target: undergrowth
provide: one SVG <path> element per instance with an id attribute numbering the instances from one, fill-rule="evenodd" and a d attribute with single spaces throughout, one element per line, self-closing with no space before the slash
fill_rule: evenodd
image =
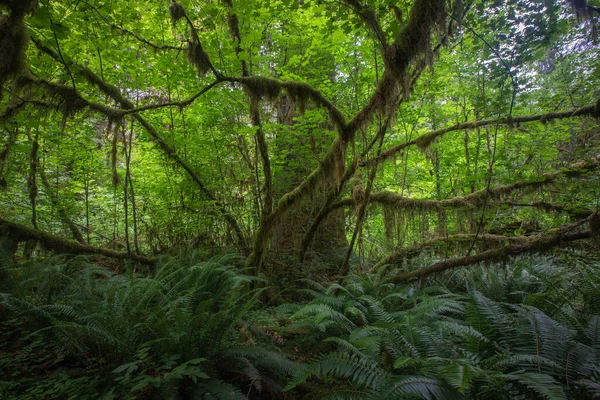
<path id="1" fill-rule="evenodd" d="M 131 272 L 116 274 L 93 258 L 62 256 L 5 267 L 0 306 L 0 399 L 230 399 L 234 398 L 420 399 L 600 399 L 600 261 L 586 253 L 572 253 L 565 257 L 521 257 L 502 267 L 479 266 L 401 286 L 387 283 L 385 272 L 349 276 L 343 283 L 300 280 L 295 291 L 285 288 L 287 300 L 278 306 L 267 302 L 263 282 L 238 272 L 232 255 L 201 262 L 192 256 L 160 259 L 155 271 L 146 277 Z"/>

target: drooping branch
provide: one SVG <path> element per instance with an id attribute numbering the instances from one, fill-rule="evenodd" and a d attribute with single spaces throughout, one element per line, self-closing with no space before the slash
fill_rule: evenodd
<path id="1" fill-rule="evenodd" d="M 13 222 L 7 221 L 0 217 L 0 236 L 7 236 L 15 242 L 34 241 L 41 243 L 46 249 L 58 252 L 73 254 L 81 254 L 100 255 L 113 258 L 122 259 L 128 259 L 150 265 L 154 264 L 156 260 L 151 258 L 134 254 L 130 255 L 112 250 L 79 243 L 76 241 L 67 239 L 38 230 Z"/>
<path id="2" fill-rule="evenodd" d="M 554 183 L 559 178 L 563 176 L 574 178 L 595 170 L 600 166 L 600 159 L 596 158 L 591 160 L 570 164 L 561 169 L 560 171 L 544 174 L 532 180 L 522 181 L 500 186 L 490 189 L 484 189 L 465 196 L 441 200 L 417 199 L 406 197 L 393 192 L 386 191 L 372 194 L 370 199 L 372 203 L 377 203 L 390 206 L 397 208 L 410 209 L 433 210 L 444 208 L 471 208 L 480 206 L 487 198 L 498 198 L 518 190 L 534 189 Z M 348 198 L 340 201 L 332 205 L 330 211 L 342 207 L 354 206 L 354 199 Z"/>
<path id="3" fill-rule="evenodd" d="M 560 233 L 543 236 L 530 242 L 523 244 L 516 244 L 501 248 L 486 251 L 465 257 L 437 262 L 428 266 L 406 273 L 395 276 L 390 280 L 394 283 L 405 283 L 414 280 L 427 277 L 433 274 L 460 267 L 472 265 L 481 262 L 496 262 L 504 260 L 512 256 L 527 253 L 548 251 L 562 244 L 578 240 L 590 238 L 592 234 L 590 230 L 585 230 L 572 233 Z"/>
<path id="4" fill-rule="evenodd" d="M 600 105 L 596 104 L 572 110 L 527 116 L 517 117 L 502 117 L 494 119 L 481 120 L 470 122 L 457 124 L 449 127 L 432 131 L 422 135 L 413 140 L 392 147 L 384 151 L 378 156 L 363 162 L 362 166 L 374 163 L 380 163 L 388 159 L 406 148 L 416 145 L 423 149 L 428 147 L 435 139 L 453 131 L 468 130 L 490 125 L 506 125 L 510 126 L 535 121 L 547 122 L 558 119 L 572 118 L 579 116 L 593 116 L 600 115 Z"/>

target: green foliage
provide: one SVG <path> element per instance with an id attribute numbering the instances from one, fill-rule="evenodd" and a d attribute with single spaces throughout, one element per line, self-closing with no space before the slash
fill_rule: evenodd
<path id="1" fill-rule="evenodd" d="M 393 287 L 373 276 L 353 277 L 344 285 L 335 283 L 325 287 L 314 282 L 308 284 L 315 289 L 307 291 L 315 298 L 290 314 L 291 323 L 283 328 L 291 337 L 301 331 L 303 335 L 294 340 L 312 344 L 314 360 L 288 383 L 286 390 L 309 390 L 314 398 L 408 398 L 412 395 L 427 399 L 442 399 L 457 398 L 474 399 L 533 398 L 564 399 L 568 396 L 591 396 L 595 393 L 594 372 L 600 359 L 596 337 L 598 316 L 584 312 L 585 307 L 570 308 L 572 304 L 581 301 L 594 289 L 571 292 L 556 291 L 557 287 L 545 286 L 556 274 L 545 258 L 529 258 L 518 262 L 515 269 L 527 274 L 512 278 L 506 285 L 520 285 L 521 293 L 516 299 L 506 291 L 493 300 L 473 288 L 478 279 L 475 275 L 466 291 L 452 287 L 452 282 L 447 287 Z M 554 317 L 533 306 L 518 302 L 535 295 L 548 297 L 559 296 L 563 299 L 558 311 L 553 307 Z M 593 270 L 597 279 L 598 264 L 594 262 Z"/>
<path id="2" fill-rule="evenodd" d="M 236 387 L 258 393 L 276 393 L 281 387 L 274 383 L 296 372 L 297 365 L 287 360 L 248 318 L 262 291 L 249 291 L 246 287 L 257 279 L 240 274 L 227 265 L 232 261 L 232 255 L 205 262 L 196 262 L 187 265 L 174 258 L 162 258 L 153 277 L 140 277 L 135 274 L 117 275 L 83 257 L 73 258 L 60 257 L 15 266 L 8 271 L 11 276 L 12 291 L 2 295 L 2 333 L 6 340 L 2 352 L 2 370 L 13 371 L 10 381 L 2 383 L 8 398 L 45 398 L 88 398 L 99 398 L 137 398 L 155 393 L 165 398 L 193 393 L 210 393 L 213 388 L 218 392 L 238 393 Z M 232 386 L 223 381 L 235 375 L 237 384 Z"/>

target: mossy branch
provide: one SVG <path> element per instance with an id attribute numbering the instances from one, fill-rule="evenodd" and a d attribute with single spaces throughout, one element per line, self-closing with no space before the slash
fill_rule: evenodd
<path id="1" fill-rule="evenodd" d="M 155 264 L 155 259 L 143 256 L 119 252 L 112 250 L 83 244 L 38 230 L 13 222 L 8 221 L 0 217 L 0 236 L 6 235 L 16 242 L 33 241 L 41 243 L 46 249 L 62 253 L 100 255 L 113 258 L 122 259 L 128 259 L 150 265 Z"/>
<path id="2" fill-rule="evenodd" d="M 590 238 L 592 235 L 590 229 L 572 233 L 560 233 L 543 236 L 523 244 L 516 244 L 496 249 L 485 251 L 481 253 L 455 259 L 441 261 L 413 271 L 395 276 L 390 281 L 394 283 L 405 283 L 414 280 L 428 277 L 433 274 L 450 270 L 455 268 L 467 266 L 483 262 L 498 262 L 517 255 L 527 253 L 548 251 L 562 244 L 578 240 Z"/>
<path id="3" fill-rule="evenodd" d="M 537 121 L 546 122 L 559 119 L 571 118 L 581 116 L 594 116 L 600 107 L 599 105 L 592 105 L 576 109 L 566 111 L 518 117 L 502 117 L 494 119 L 489 119 L 457 124 L 449 127 L 432 131 L 422 135 L 414 140 L 394 146 L 384 151 L 378 156 L 363 162 L 361 166 L 383 162 L 406 148 L 416 145 L 422 149 L 427 148 L 435 139 L 444 135 L 450 132 L 474 129 L 490 125 L 519 125 L 517 124 Z"/>
<path id="4" fill-rule="evenodd" d="M 416 199 L 405 197 L 393 192 L 387 191 L 371 194 L 371 202 L 391 206 L 395 208 L 426 210 L 435 210 L 443 208 L 473 208 L 482 205 L 486 198 L 499 198 L 517 190 L 534 189 L 554 183 L 560 177 L 565 176 L 573 178 L 596 170 L 600 164 L 600 159 L 596 158 L 591 160 L 570 164 L 566 166 L 559 171 L 544 174 L 532 180 L 522 181 L 500 186 L 493 188 L 480 190 L 468 195 L 442 200 Z M 340 201 L 332 205 L 332 211 L 337 208 L 356 205 L 351 197 Z"/>
<path id="5" fill-rule="evenodd" d="M 451 245 L 454 246 L 461 243 L 470 244 L 477 235 L 478 243 L 482 243 L 487 247 L 493 247 L 504 246 L 508 244 L 526 244 L 535 239 L 535 237 L 529 236 L 509 236 L 490 234 L 456 234 L 445 237 L 439 237 L 422 242 L 409 247 L 402 248 L 382 259 L 373 266 L 369 272 L 373 273 L 377 271 L 382 267 L 386 265 L 396 265 L 400 264 L 404 261 L 412 259 L 424 251 L 431 249 L 439 248 L 444 249 Z"/>
<path id="6" fill-rule="evenodd" d="M 322 107 L 328 111 L 329 119 L 339 133 L 345 136 L 346 128 L 346 122 L 343 113 L 328 99 L 319 91 L 307 83 L 291 81 L 283 81 L 273 78 L 258 76 L 251 76 L 247 77 L 221 77 L 225 81 L 241 84 L 245 89 L 259 98 L 275 99 L 284 89 L 294 101 L 301 103 L 310 100 L 320 107 Z"/>

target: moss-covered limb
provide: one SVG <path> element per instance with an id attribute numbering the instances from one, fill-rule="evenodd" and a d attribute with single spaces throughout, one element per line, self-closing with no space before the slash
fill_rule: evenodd
<path id="1" fill-rule="evenodd" d="M 394 146 L 384 151 L 377 157 L 363 161 L 362 166 L 374 163 L 380 163 L 392 157 L 399 152 L 411 146 L 416 145 L 421 148 L 426 148 L 437 138 L 451 132 L 479 128 L 484 126 L 497 124 L 510 126 L 524 123 L 537 121 L 546 122 L 558 119 L 572 118 L 579 116 L 589 116 L 594 115 L 597 111 L 598 105 L 592 105 L 584 107 L 566 111 L 518 117 L 502 117 L 494 119 L 489 119 L 457 124 L 450 127 L 444 128 L 426 133 L 411 141 Z"/>
<path id="2" fill-rule="evenodd" d="M 59 84 L 42 79 L 38 79 L 31 76 L 22 76 L 19 83 L 22 87 L 31 86 L 38 86 L 44 89 L 51 95 L 58 98 L 58 102 L 49 102 L 32 99 L 22 100 L 7 106 L 0 114 L 0 121 L 11 117 L 24 108 L 28 104 L 40 108 L 56 109 L 63 112 L 67 112 L 71 113 L 86 108 L 104 115 L 112 119 L 116 119 L 121 118 L 127 115 L 152 110 L 169 107 L 177 107 L 181 109 L 186 108 L 201 96 L 220 84 L 222 80 L 216 80 L 200 90 L 200 91 L 188 98 L 180 101 L 175 101 L 159 104 L 151 104 L 130 109 L 122 108 L 116 108 L 93 102 L 86 99 L 76 90 L 71 87 Z"/>
<path id="3" fill-rule="evenodd" d="M 407 247 L 398 250 L 389 255 L 378 262 L 371 268 L 370 272 L 374 272 L 386 265 L 396 265 L 400 264 L 404 261 L 415 257 L 424 251 L 437 248 L 445 248 L 450 245 L 462 243 L 468 244 L 477 237 L 477 241 L 486 247 L 499 246 L 503 246 L 509 244 L 524 244 L 536 239 L 531 236 L 518 236 L 514 237 L 501 235 L 489 234 L 457 234 L 444 237 L 440 237 L 432 239 Z"/>
<path id="4" fill-rule="evenodd" d="M 158 145 L 174 163 L 183 168 L 197 185 L 202 193 L 212 202 L 230 227 L 235 233 L 240 247 L 244 252 L 248 252 L 248 247 L 246 238 L 236 220 L 224 204 L 217 199 L 187 162 L 181 158 L 152 125 L 138 114 L 134 114 L 134 118 L 138 121 L 155 141 Z M 116 87 L 103 81 L 100 77 L 88 68 L 78 65 L 72 64 L 77 66 L 74 70 L 103 93 L 115 101 L 124 109 L 129 110 L 135 108 L 132 102 L 123 97 L 120 90 Z M 61 62 L 60 57 L 52 50 L 44 46 L 38 46 L 39 49 L 49 55 L 57 61 Z"/>
<path id="5" fill-rule="evenodd" d="M 385 35 L 373 10 L 369 5 L 365 5 L 361 4 L 358 0 L 346 0 L 347 5 L 353 10 L 360 19 L 373 33 L 382 47 L 382 51 L 387 48 L 388 44 L 385 38 Z"/>
<path id="6" fill-rule="evenodd" d="M 347 137 L 352 138 L 357 131 L 369 124 L 376 113 L 388 110 L 395 109 L 400 92 L 400 87 L 407 78 L 409 67 L 411 63 L 421 64 L 420 69 L 434 58 L 431 46 L 431 37 L 434 29 L 445 30 L 446 12 L 445 0 L 417 0 L 412 5 L 408 19 L 394 41 L 384 52 L 385 71 L 381 80 L 378 84 L 373 95 L 361 110 L 351 119 L 346 130 Z M 421 59 L 427 62 L 417 62 Z"/>
<path id="7" fill-rule="evenodd" d="M 113 258 L 122 259 L 131 259 L 135 261 L 150 265 L 155 263 L 155 259 L 137 255 L 130 255 L 112 250 L 83 244 L 38 230 L 13 222 L 8 221 L 0 217 L 0 236 L 7 236 L 12 240 L 17 242 L 32 241 L 36 241 L 42 244 L 46 249 L 62 253 L 100 255 Z"/>
<path id="8" fill-rule="evenodd" d="M 56 210 L 59 216 L 61 221 L 68 227 L 72 234 L 75 239 L 81 244 L 85 244 L 86 242 L 77 225 L 68 217 L 67 212 L 62 206 L 51 187 L 43 168 L 39 172 L 40 178 L 46 194 L 50 200 L 52 205 Z"/>
<path id="9" fill-rule="evenodd" d="M 344 115 L 336 106 L 319 91 L 307 83 L 291 81 L 282 81 L 274 78 L 258 76 L 250 76 L 246 77 L 221 77 L 222 80 L 242 85 L 247 91 L 255 95 L 259 98 L 264 98 L 275 99 L 284 89 L 292 99 L 301 104 L 309 100 L 313 102 L 318 106 L 325 108 L 328 112 L 330 121 L 341 135 L 345 135 L 346 131 L 346 124 Z"/>
<path id="10" fill-rule="evenodd" d="M 496 262 L 504 260 L 512 256 L 527 253 L 548 251 L 562 244 L 578 240 L 590 238 L 592 235 L 590 230 L 569 233 L 559 233 L 540 237 L 523 244 L 515 244 L 456 259 L 441 261 L 416 270 L 398 275 L 392 278 L 390 282 L 397 283 L 405 283 L 414 280 L 427 277 L 433 274 L 446 271 L 454 268 L 467 266 L 482 262 Z"/>
<path id="11" fill-rule="evenodd" d="M 571 177 L 576 177 L 596 170 L 600 164 L 600 159 L 595 159 L 567 165 L 560 171 L 544 174 L 539 177 L 532 180 L 522 181 L 500 186 L 490 189 L 484 189 L 465 196 L 441 200 L 416 199 L 405 197 L 393 192 L 387 191 L 371 194 L 371 202 L 377 203 L 390 206 L 397 208 L 431 210 L 436 210 L 442 208 L 478 207 L 483 203 L 486 198 L 499 198 L 517 190 L 533 189 L 554 183 L 559 178 L 563 176 Z M 332 205 L 332 211 L 337 208 L 350 206 L 354 205 L 354 201 L 351 197 L 340 201 Z"/>
<path id="12" fill-rule="evenodd" d="M 600 164 L 600 160 L 596 159 L 586 162 L 572 164 L 560 171 L 546 174 L 533 181 L 524 181 L 489 189 L 481 190 L 466 196 L 442 200 L 413 199 L 391 192 L 378 192 L 370 195 L 370 202 L 404 209 L 437 210 L 444 208 L 473 208 L 481 206 L 486 196 L 498 198 L 516 190 L 533 189 L 553 183 L 561 176 L 575 177 L 597 169 Z M 347 198 L 336 202 L 332 202 L 324 206 L 307 232 L 302 244 L 301 254 L 305 253 L 319 224 L 332 212 L 342 207 L 353 207 L 357 205 L 354 198 Z M 559 205 L 549 206 L 540 202 L 530 204 L 541 209 L 563 211 L 577 217 L 587 217 L 592 212 L 573 210 Z M 522 203 L 496 202 L 492 205 L 499 206 L 504 204 L 517 206 Z"/>
<path id="13" fill-rule="evenodd" d="M 111 118 L 118 118 L 123 114 L 120 110 L 109 107 L 102 104 L 91 102 L 85 99 L 77 90 L 72 87 L 60 84 L 43 79 L 37 78 L 30 75 L 22 75 L 18 80 L 18 87 L 22 90 L 33 87 L 38 87 L 44 90 L 54 101 L 50 102 L 28 100 L 27 102 L 35 106 L 40 107 L 47 108 L 53 105 L 57 110 L 68 116 L 75 114 L 85 108 L 98 112 Z"/>
<path id="14" fill-rule="evenodd" d="M 519 207 L 532 207 L 551 212 L 564 213 L 577 218 L 586 218 L 593 214 L 593 210 L 567 206 L 563 205 L 540 201 L 528 203 L 523 203 L 511 201 L 506 201 L 500 202 L 493 203 L 489 206 L 496 207 L 506 206 Z"/>

